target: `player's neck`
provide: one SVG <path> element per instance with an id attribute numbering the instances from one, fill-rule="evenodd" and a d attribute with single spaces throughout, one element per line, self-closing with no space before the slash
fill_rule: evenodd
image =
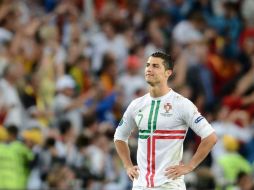
<path id="1" fill-rule="evenodd" d="M 161 86 L 157 85 L 159 86 L 155 85 L 157 86 L 149 86 L 149 92 L 151 97 L 156 98 L 166 95 L 171 89 L 171 88 L 166 85 L 165 86 Z"/>

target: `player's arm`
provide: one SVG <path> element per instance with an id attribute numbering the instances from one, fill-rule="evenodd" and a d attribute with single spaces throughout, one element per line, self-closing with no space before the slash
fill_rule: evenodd
<path id="1" fill-rule="evenodd" d="M 128 144 L 125 142 L 120 140 L 116 140 L 115 142 L 115 146 L 118 154 L 122 161 L 127 173 L 131 180 L 134 180 L 134 178 L 138 179 L 138 167 L 133 165 L 133 164 L 130 157 L 130 152 Z"/>
<path id="2" fill-rule="evenodd" d="M 212 134 L 211 134 L 207 137 L 201 140 L 201 143 L 199 145 L 197 150 L 194 155 L 189 164 L 188 164 L 190 168 L 195 169 L 205 158 L 211 150 L 216 143 L 217 141 L 217 137 L 214 131 Z"/>
<path id="3" fill-rule="evenodd" d="M 181 115 L 180 117 L 185 121 L 187 125 L 191 127 L 194 132 L 201 137 L 201 142 L 199 145 L 197 150 L 189 163 L 172 166 L 166 169 L 166 175 L 170 178 L 174 179 L 182 175 L 184 175 L 194 170 L 206 157 L 213 147 L 217 141 L 217 137 L 214 131 L 214 130 L 204 117 L 200 114 L 195 106 L 189 100 L 185 99 L 184 101 L 184 105 L 181 106 L 182 110 Z"/>
<path id="4" fill-rule="evenodd" d="M 129 179 L 134 180 L 134 178 L 138 178 L 138 167 L 133 165 L 130 155 L 130 150 L 127 141 L 129 137 L 131 132 L 130 128 L 126 126 L 120 125 L 117 129 L 115 133 L 114 140 L 115 146 L 118 154 L 123 163 L 125 170 L 126 168 L 127 175 L 131 178 Z"/>
<path id="5" fill-rule="evenodd" d="M 121 140 L 115 140 L 115 145 L 117 152 L 123 163 L 125 169 L 126 168 L 133 167 L 133 164 L 130 157 L 130 152 L 129 147 L 127 143 Z"/>
<path id="6" fill-rule="evenodd" d="M 203 139 L 202 140 L 198 147 L 198 148 L 191 160 L 188 164 L 182 164 L 174 166 L 172 166 L 166 169 L 166 176 L 169 178 L 175 179 L 180 176 L 191 172 L 204 160 L 215 144 L 217 140 L 217 137 L 215 133 L 214 132 L 207 137 Z"/>
<path id="7" fill-rule="evenodd" d="M 132 160 L 131 162 L 130 152 L 128 144 L 128 139 L 131 133 L 131 132 L 136 125 L 133 119 L 132 115 L 133 109 L 131 104 L 127 109 L 123 117 L 116 130 L 114 137 L 114 141 L 117 152 L 119 156 L 122 161 L 127 173 L 131 180 L 133 180 L 138 177 L 138 167 L 133 165 Z"/>

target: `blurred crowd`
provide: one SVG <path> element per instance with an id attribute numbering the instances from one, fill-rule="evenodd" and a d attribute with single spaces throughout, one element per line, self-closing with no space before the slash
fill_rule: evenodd
<path id="1" fill-rule="evenodd" d="M 131 99 L 144 95 L 148 91 L 143 75 L 144 66 L 149 55 L 157 51 L 169 53 L 173 58 L 175 63 L 174 74 L 168 83 L 173 89 L 193 101 L 200 111 L 211 123 L 215 129 L 219 138 L 218 142 L 209 156 L 196 171 L 185 177 L 187 189 L 194 190 L 222 189 L 243 190 L 254 190 L 254 40 L 254 0 L 72 0 L 0 0 L 0 189 L 28 189 L 125 190 L 131 189 L 131 183 L 114 148 L 113 141 L 114 131 Z M 188 162 L 201 140 L 190 130 L 185 141 L 184 162 Z M 133 163 L 137 146 L 137 133 L 133 132 L 130 141 Z"/>

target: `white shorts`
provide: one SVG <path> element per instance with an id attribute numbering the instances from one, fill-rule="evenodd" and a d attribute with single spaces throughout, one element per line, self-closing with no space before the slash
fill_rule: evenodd
<path id="1" fill-rule="evenodd" d="M 174 184 L 166 183 L 158 187 L 149 188 L 147 187 L 133 187 L 132 190 L 186 190 L 185 184 L 184 183 Z"/>

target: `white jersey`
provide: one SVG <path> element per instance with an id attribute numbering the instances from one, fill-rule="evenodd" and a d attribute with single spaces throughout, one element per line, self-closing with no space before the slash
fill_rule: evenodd
<path id="1" fill-rule="evenodd" d="M 211 134 L 214 130 L 204 117 L 199 113 L 195 105 L 190 101 L 172 90 L 171 90 L 165 95 L 158 98 L 153 98 L 148 94 L 145 95 L 132 101 L 123 116 L 123 118 L 116 130 L 114 140 L 121 140 L 127 142 L 131 132 L 136 127 L 138 127 L 139 133 L 138 142 L 137 161 L 139 169 L 139 178 L 135 180 L 133 186 L 154 187 L 160 186 L 166 183 L 175 184 L 184 183 L 183 176 L 180 177 L 175 180 L 169 179 L 165 176 L 165 169 L 170 166 L 178 165 L 182 159 L 183 151 L 183 143 L 189 126 L 198 135 L 203 139 Z"/>

